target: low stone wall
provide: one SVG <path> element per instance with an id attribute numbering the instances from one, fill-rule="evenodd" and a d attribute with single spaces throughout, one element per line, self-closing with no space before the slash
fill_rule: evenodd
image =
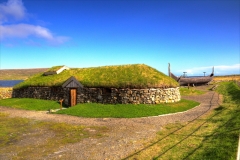
<path id="1" fill-rule="evenodd" d="M 34 98 L 38 99 L 53 100 L 57 100 L 63 99 L 66 92 L 62 87 L 27 87 L 29 88 L 15 89 L 13 91 L 12 97 L 15 98 Z"/>
<path id="2" fill-rule="evenodd" d="M 85 95 L 86 95 L 88 101 L 91 102 L 105 103 L 116 104 L 116 103 L 125 104 L 131 103 L 132 104 L 152 104 L 167 103 L 176 102 L 180 100 L 181 98 L 178 86 L 177 88 L 173 88 L 163 89 L 159 88 L 143 89 L 116 89 L 114 88 L 106 90 L 98 88 L 90 88 L 86 91 Z"/>
<path id="3" fill-rule="evenodd" d="M 77 103 L 90 103 L 90 102 L 94 103 L 117 104 L 117 103 L 122 104 L 153 104 L 178 102 L 181 98 L 178 86 L 177 88 L 170 88 L 164 89 L 160 88 L 140 89 L 131 89 L 101 88 L 77 88 Z M 70 88 L 54 87 L 29 87 L 22 89 L 14 90 L 12 96 L 20 98 L 33 98 L 59 101 L 60 99 L 64 99 L 63 103 L 66 105 L 70 105 Z"/>
<path id="4" fill-rule="evenodd" d="M 13 89 L 9 87 L 4 88 L 6 87 L 1 88 L 3 87 L 0 87 L 0 99 L 3 99 L 12 98 L 12 95 Z"/>

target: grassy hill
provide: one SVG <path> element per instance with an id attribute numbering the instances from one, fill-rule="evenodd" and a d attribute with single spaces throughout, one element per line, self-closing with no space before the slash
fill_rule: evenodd
<path id="1" fill-rule="evenodd" d="M 136 64 L 132 65 L 128 65 L 108 66 L 99 67 L 85 68 L 73 68 L 69 70 L 66 70 L 59 74 L 44 76 L 42 72 L 31 77 L 27 80 L 15 86 L 15 88 L 20 88 L 30 86 L 61 86 L 69 77 L 73 76 L 81 83 L 86 87 L 90 87 L 125 88 L 127 87 L 132 88 L 136 88 L 159 87 L 175 87 L 179 86 L 177 82 L 173 79 L 153 68 L 143 64 Z M 52 68 L 48 69 L 52 71 Z"/>
<path id="2" fill-rule="evenodd" d="M 0 80 L 23 80 L 27 79 L 32 76 L 38 73 L 44 72 L 45 71 L 49 69 L 46 68 L 39 68 L 35 69 L 8 69 L 0 70 Z"/>
<path id="3" fill-rule="evenodd" d="M 215 81 L 232 81 L 230 80 L 240 81 L 240 75 L 228 75 L 224 76 L 216 76 L 212 79 Z"/>

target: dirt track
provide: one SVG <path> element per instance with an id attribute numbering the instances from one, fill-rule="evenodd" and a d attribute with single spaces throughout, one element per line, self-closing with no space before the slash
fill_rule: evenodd
<path id="1" fill-rule="evenodd" d="M 220 100 L 218 94 L 212 91 L 208 91 L 206 94 L 198 96 L 186 96 L 181 98 L 189 99 L 197 101 L 201 103 L 200 105 L 186 112 L 162 116 L 142 118 L 134 118 L 130 119 L 122 118 L 82 118 L 71 116 L 66 115 L 46 114 L 46 112 L 27 111 L 3 107 L 0 107 L 0 112 L 8 113 L 12 117 L 24 117 L 44 121 L 64 122 L 72 124 L 79 124 L 87 126 L 106 126 L 109 130 L 106 136 L 98 139 L 94 139 L 88 138 L 78 143 L 72 144 L 67 145 L 57 152 L 50 154 L 46 159 L 91 159 L 97 159 L 101 160 L 106 159 L 121 159 L 126 157 L 130 154 L 142 148 L 143 148 L 143 143 L 149 141 L 156 136 L 156 132 L 161 130 L 162 126 L 170 123 L 191 121 L 202 115 L 215 108 L 219 106 Z"/>

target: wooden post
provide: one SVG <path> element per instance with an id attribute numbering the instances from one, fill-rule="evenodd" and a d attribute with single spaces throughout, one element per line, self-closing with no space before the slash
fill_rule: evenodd
<path id="1" fill-rule="evenodd" d="M 182 72 L 184 73 L 183 77 L 185 78 L 186 77 L 186 73 L 188 72 Z"/>
<path id="2" fill-rule="evenodd" d="M 60 110 L 62 110 L 62 103 L 64 99 L 60 99 L 62 100 L 59 100 L 60 104 Z"/>

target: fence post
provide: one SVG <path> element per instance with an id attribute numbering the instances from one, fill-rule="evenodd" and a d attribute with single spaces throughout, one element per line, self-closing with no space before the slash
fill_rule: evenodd
<path id="1" fill-rule="evenodd" d="M 62 103 L 64 99 L 60 99 L 62 100 L 59 100 L 60 104 L 60 110 L 62 110 Z"/>

